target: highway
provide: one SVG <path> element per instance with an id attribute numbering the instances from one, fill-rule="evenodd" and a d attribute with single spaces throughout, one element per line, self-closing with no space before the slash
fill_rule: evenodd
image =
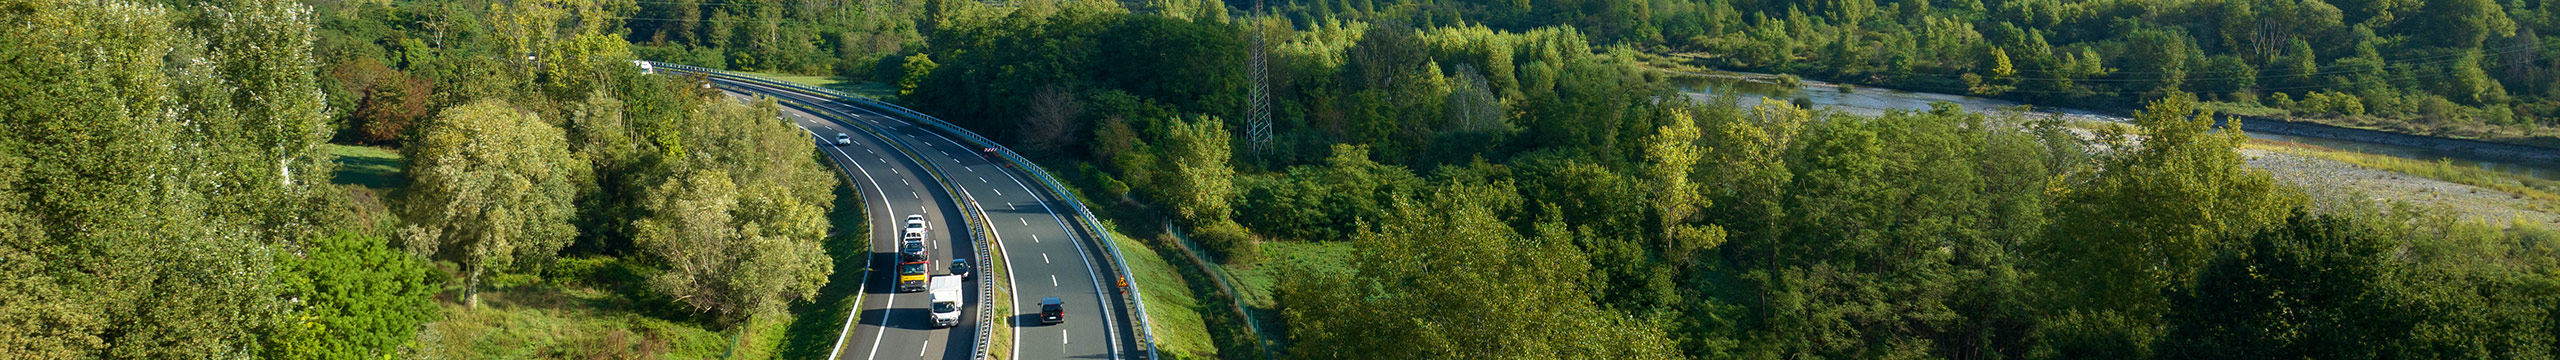
<path id="1" fill-rule="evenodd" d="M 986 303 L 972 290 L 963 326 L 945 329 L 931 328 L 924 293 L 894 293 L 895 230 L 907 214 L 924 214 L 933 225 L 933 274 L 945 274 L 949 258 L 975 258 L 958 199 L 975 198 L 988 217 L 986 225 L 1010 276 L 976 279 L 1010 283 L 1014 293 L 1009 313 L 996 314 L 1010 319 L 1015 329 L 990 335 L 1014 339 L 1011 353 L 997 355 L 1017 359 L 1088 359 L 1143 358 L 1127 330 L 1130 326 L 1112 294 L 1116 278 L 1102 250 L 1074 230 L 1063 203 L 1032 185 L 1017 169 L 1000 164 L 957 141 L 905 120 L 805 93 L 716 79 L 712 82 L 744 101 L 744 94 L 791 98 L 820 108 L 802 109 L 786 106 L 781 116 L 831 141 L 837 133 L 851 134 L 853 145 L 820 147 L 850 176 L 870 210 L 873 274 L 865 279 L 859 322 L 844 332 L 835 359 L 969 359 L 977 329 L 976 308 Z M 1056 325 L 1040 325 L 1038 317 L 1039 301 L 1046 296 L 1064 299 L 1067 322 Z M 949 194 L 926 172 L 938 170 L 961 194 Z M 852 127 L 842 121 L 861 122 L 884 133 L 888 139 Z M 894 146 L 903 144 L 926 162 L 918 163 Z"/>

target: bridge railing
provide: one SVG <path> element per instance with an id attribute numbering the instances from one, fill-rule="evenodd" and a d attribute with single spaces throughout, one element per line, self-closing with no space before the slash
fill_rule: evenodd
<path id="1" fill-rule="evenodd" d="M 1122 252 L 1093 214 L 1076 195 L 1037 164 L 998 143 L 935 117 L 894 104 L 867 97 L 834 90 L 685 65 L 651 61 L 643 63 L 658 69 L 668 69 L 717 77 L 827 96 L 858 105 L 886 111 L 914 121 L 936 131 L 955 136 L 972 145 L 987 149 L 1008 163 L 1015 165 L 1040 183 L 1042 187 L 1072 208 L 1088 239 L 1092 239 L 1105 249 L 1120 278 L 1116 285 L 1128 296 L 1125 304 L 1119 304 L 1131 312 L 1137 340 L 1149 359 L 1156 359 L 1157 350 L 1141 293 L 1138 288 L 1127 283 L 1126 277 L 1133 275 Z M 979 358 L 984 358 L 984 336 L 981 336 Z"/>

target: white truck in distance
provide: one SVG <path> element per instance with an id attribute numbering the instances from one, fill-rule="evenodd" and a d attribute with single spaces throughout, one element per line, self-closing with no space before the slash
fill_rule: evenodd
<path id="1" fill-rule="evenodd" d="M 951 327 L 959 324 L 963 299 L 960 276 L 950 275 L 932 277 L 930 283 L 929 292 L 930 306 L 935 327 Z"/>

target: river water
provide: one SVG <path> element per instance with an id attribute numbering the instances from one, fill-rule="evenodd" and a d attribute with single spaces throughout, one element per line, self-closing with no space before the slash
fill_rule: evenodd
<path id="1" fill-rule="evenodd" d="M 1830 109 L 1852 114 L 1875 116 L 1890 110 L 1926 111 L 1933 102 L 1945 101 L 1960 105 L 1968 111 L 1987 112 L 2018 107 L 2025 104 L 2012 101 L 1950 94 L 1902 91 L 1882 88 L 1858 87 L 1846 93 L 1834 84 L 1806 80 L 1804 86 L 1791 88 L 1774 84 L 1725 77 L 1675 76 L 1673 84 L 1692 99 L 1704 103 L 1724 93 L 1733 93 L 1741 106 L 1750 107 L 1770 99 L 1793 102 L 1800 99 L 1818 109 Z M 2253 138 L 2318 146 L 2332 149 L 2426 161 L 2443 161 L 2455 164 L 2524 175 L 2543 179 L 2560 180 L 2560 163 L 2498 158 L 2424 148 L 2347 140 L 2270 134 L 2252 132 L 2247 134 Z M 2131 119 L 2115 113 L 2068 108 L 2038 106 L 2027 112 L 2028 116 L 2059 116 L 2071 120 L 2130 123 Z"/>

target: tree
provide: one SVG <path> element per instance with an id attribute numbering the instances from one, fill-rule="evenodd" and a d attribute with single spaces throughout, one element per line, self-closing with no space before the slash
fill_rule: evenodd
<path id="1" fill-rule="evenodd" d="M 1159 184 L 1165 188 L 1159 198 L 1173 208 L 1178 216 L 1189 224 L 1200 225 L 1214 224 L 1228 221 L 1237 192 L 1234 183 L 1234 170 L 1228 165 L 1232 153 L 1230 137 L 1222 120 L 1212 117 L 1199 117 L 1189 121 L 1169 120 L 1164 122 L 1168 127 L 1158 160 L 1164 163 L 1156 168 L 1172 171 L 1166 182 Z"/>
<path id="2" fill-rule="evenodd" d="M 494 271 L 505 273 L 546 263 L 577 234 L 570 221 L 576 213 L 574 198 L 589 176 L 589 167 L 571 153 L 563 131 L 500 100 L 481 100 L 446 110 L 426 125 L 403 151 L 410 163 L 411 184 L 402 212 L 411 225 L 401 231 L 409 252 L 454 260 L 464 267 L 466 303 L 475 308 L 485 277 Z"/>
<path id="3" fill-rule="evenodd" d="M 1082 142 L 1080 125 L 1084 105 L 1071 93 L 1057 86 L 1042 87 L 1030 97 L 1029 111 L 1021 126 L 1020 134 L 1025 149 L 1036 154 L 1057 154 Z"/>
<path id="4" fill-rule="evenodd" d="M 2443 1 L 2428 1 L 2421 3 L 2416 15 L 2407 24 L 2414 27 L 2410 33 L 2433 34 L 2434 38 L 2446 41 L 2432 45 L 2463 49 L 2476 49 L 2489 38 L 2511 36 L 2518 25 L 2497 2 L 2489 0 L 2447 0 Z"/>
<path id="5" fill-rule="evenodd" d="M 2088 311 L 2124 311 L 2138 319 L 2155 319 L 2166 304 L 2165 291 L 2183 286 L 2226 243 L 2220 240 L 2248 233 L 2278 221 L 2298 202 L 2280 188 L 2266 172 L 2248 167 L 2235 149 L 2246 139 L 2236 118 L 2224 129 L 2214 129 L 2211 111 L 2199 109 L 2191 97 L 2178 96 L 2153 102 L 2134 117 L 2143 137 L 2138 144 L 2121 141 L 2106 146 L 2121 152 L 2103 161 L 2096 178 L 2076 185 L 2060 196 L 2054 230 L 2044 242 L 2030 246 L 2051 269 L 2049 285 L 2059 288 L 2069 301 L 2064 308 Z"/>
<path id="6" fill-rule="evenodd" d="M 905 57 L 900 68 L 903 73 L 897 83 L 899 96 L 906 96 L 914 94 L 938 65 L 926 54 L 919 53 Z"/>
<path id="7" fill-rule="evenodd" d="M 2279 226 L 2247 237 L 2244 246 L 2221 256 L 2199 274 L 2194 287 L 2171 296 L 2175 306 L 2167 318 L 2171 328 L 2158 351 L 2161 356 L 2191 358 L 2267 359 L 2272 358 L 2371 358 L 2381 355 L 2381 345 L 2405 338 L 2404 328 L 2392 324 L 2398 311 L 2386 292 L 2389 243 L 2377 237 L 2377 230 L 2348 219 L 2297 213 Z"/>
<path id="8" fill-rule="evenodd" d="M 1697 144 L 1702 131 L 1685 109 L 1673 109 L 1666 124 L 1659 128 L 1656 134 L 1646 139 L 1646 181 L 1657 223 L 1661 255 L 1680 264 L 1688 264 L 1695 253 L 1723 243 L 1724 233 L 1719 226 L 1690 224 L 1691 217 L 1712 204 L 1701 191 L 1702 184 L 1690 181 L 1690 176 L 1703 158 L 1704 149 Z"/>
<path id="9" fill-rule="evenodd" d="M 663 261 L 667 269 L 649 279 L 650 288 L 732 324 L 753 315 L 780 310 L 788 301 L 812 299 L 832 267 L 817 241 L 820 234 L 772 231 L 793 228 L 764 226 L 752 208 L 759 199 L 748 199 L 723 170 L 692 170 L 652 188 L 643 204 L 652 214 L 634 222 L 635 241 L 640 250 Z M 777 220 L 813 220 L 820 215 L 803 205 L 789 210 L 807 219 L 772 219 Z"/>
<path id="10" fill-rule="evenodd" d="M 663 269 L 649 278 L 649 288 L 727 323 L 736 324 L 755 316 L 780 311 L 791 302 L 812 300 L 834 267 L 821 244 L 828 226 L 825 216 L 836 180 L 814 156 L 818 150 L 796 127 L 778 119 L 774 103 L 767 101 L 753 107 L 725 102 L 708 106 L 685 124 L 686 141 L 699 151 L 671 163 L 672 172 L 640 195 L 639 208 L 645 214 L 632 221 L 633 242 L 639 252 Z"/>
<path id="11" fill-rule="evenodd" d="M 353 233 L 342 233 L 317 239 L 306 246 L 301 256 L 282 255 L 278 280 L 293 305 L 285 325 L 268 336 L 267 358 L 321 359 L 357 359 L 380 358 L 397 354 L 401 347 L 413 341 L 421 326 L 442 316 L 433 296 L 441 290 L 442 275 L 414 256 L 389 247 L 387 238 Z"/>
<path id="12" fill-rule="evenodd" d="M 1588 291 L 1591 267 L 1573 247 L 1575 234 L 1559 221 L 1539 222 L 1536 236 L 1521 236 L 1496 215 L 1504 208 L 1516 208 L 1519 200 L 1506 185 L 1456 185 L 1421 199 L 1398 198 L 1394 217 L 1357 236 L 1349 273 L 1296 270 L 1281 284 L 1281 308 L 1288 321 L 1293 355 L 1314 359 L 1431 358 L 1508 359 L 1607 358 L 1614 359 L 1667 359 L 1677 357 L 1657 324 L 1598 307 Z"/>
<path id="13" fill-rule="evenodd" d="M 275 283 L 277 254 L 287 253 L 331 219 L 317 212 L 328 198 L 312 179 L 326 176 L 329 166 L 312 151 L 329 132 L 311 58 L 308 8 L 288 1 L 213 1 L 176 9 L 152 3 L 0 0 L 0 59 L 0 107 L 0 358 L 240 358 L 262 352 L 260 337 L 281 324 L 278 311 L 287 305 Z"/>

